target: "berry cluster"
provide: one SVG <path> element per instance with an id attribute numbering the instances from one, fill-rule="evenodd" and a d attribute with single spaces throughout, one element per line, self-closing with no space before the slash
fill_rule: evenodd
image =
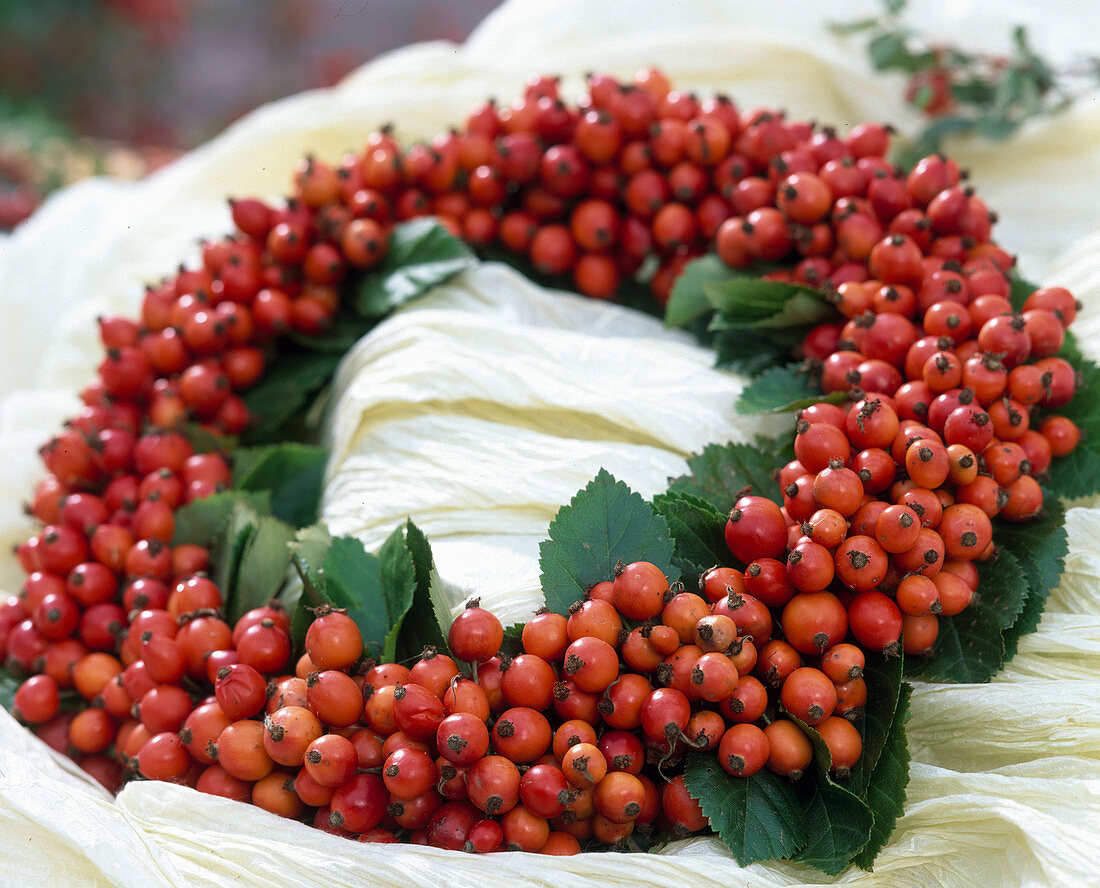
<path id="1" fill-rule="evenodd" d="M 890 134 L 878 124 L 860 124 L 845 139 L 767 110 L 740 112 L 726 97 L 695 98 L 650 69 L 628 85 L 599 74 L 575 107 L 561 102 L 555 78 L 537 77 L 510 106 L 484 105 L 458 130 L 403 150 L 387 130 L 333 166 L 308 158 L 295 171 L 293 196 L 280 206 L 252 199 L 231 202 L 236 234 L 204 245 L 201 264 L 146 290 L 140 319 L 101 318 L 105 357 L 77 415 L 41 452 L 47 471 L 28 508 L 45 526 L 16 550 L 28 577 L 21 592 L 0 604 L 0 655 L 27 676 L 14 697 L 17 715 L 113 790 L 128 776 L 177 781 L 372 842 L 409 839 L 449 848 L 575 853 L 588 840 L 611 845 L 656 826 L 684 835 L 707 825 L 676 769 L 687 750 L 713 750 L 728 773 L 747 777 L 765 767 L 797 780 L 814 756 L 799 720 L 822 735 L 838 780 L 859 760 L 864 654 L 928 653 L 944 618 L 966 609 L 979 585 L 976 563 L 993 555 L 993 517 L 1027 521 L 1043 508 L 1038 478 L 1081 438 L 1072 421 L 1047 411 L 1069 403 L 1077 386 L 1073 368 L 1057 354 L 1078 307 L 1070 293 L 1057 287 L 1038 289 L 1016 315 L 1008 298 L 1011 258 L 990 240 L 992 216 L 950 159 L 929 156 L 904 176 L 884 159 Z M 307 633 L 304 654 L 291 648 L 289 619 L 275 603 L 226 622 L 205 547 L 172 544 L 178 508 L 231 485 L 231 465 L 221 453 L 195 454 L 183 425 L 196 422 L 214 435 L 238 434 L 253 420 L 240 394 L 260 380 L 283 334 L 320 334 L 334 322 L 343 289 L 384 257 L 394 222 L 430 214 L 476 247 L 498 244 L 549 274 L 570 274 L 581 293 L 608 299 L 626 279 L 644 280 L 662 302 L 686 263 L 711 247 L 731 267 L 782 263 L 766 277 L 819 287 L 846 319 L 812 328 L 801 345 L 825 392 L 851 395 L 847 407 L 823 402 L 800 413 L 793 460 L 778 473 L 784 505 L 755 495 L 737 499 L 725 530 L 735 566 L 704 573 L 698 594 L 672 588 L 652 563 L 626 564 L 565 615 L 537 613 L 522 631 L 522 654 L 504 656 L 501 623 L 480 607 L 467 608 L 450 627 L 451 656 L 429 651 L 413 665 L 363 663 L 363 637 L 346 614 L 321 608 Z M 59 711 L 70 690 L 81 700 L 80 712 Z"/>

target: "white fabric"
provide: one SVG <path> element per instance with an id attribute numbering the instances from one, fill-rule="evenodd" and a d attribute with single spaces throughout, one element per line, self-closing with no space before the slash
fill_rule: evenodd
<path id="1" fill-rule="evenodd" d="M 33 451 L 72 411 L 99 358 L 92 321 L 98 313 L 136 310 L 142 284 L 194 255 L 195 240 L 227 229 L 226 194 L 280 194 L 295 160 L 308 150 L 333 159 L 384 120 L 394 120 L 404 138 L 425 137 L 459 120 L 486 95 L 511 96 L 534 70 L 564 72 L 568 92 L 579 89 L 581 72 L 595 68 L 624 73 L 659 63 L 683 88 L 730 91 L 741 104 L 781 105 L 796 115 L 845 125 L 871 117 L 917 124 L 899 102 L 901 80 L 868 72 L 859 45 L 839 43 L 824 33 L 823 19 L 853 18 L 879 7 L 870 0 L 822 8 L 813 2 L 513 0 L 488 19 L 463 48 L 437 42 L 402 49 L 366 66 L 334 90 L 302 94 L 259 110 L 204 147 L 141 184 L 89 181 L 60 193 L 0 247 L 0 328 L 8 332 L 0 379 L 0 588 L 17 589 L 20 574 L 6 551 L 31 531 L 18 506 L 41 473 Z M 509 618 L 527 615 L 538 599 L 537 545 L 557 507 L 603 466 L 648 496 L 683 469 L 683 457 L 712 440 L 744 440 L 764 425 L 731 411 L 741 381 L 709 369 L 710 357 L 683 337 L 622 309 L 543 292 L 504 269 L 488 265 L 391 319 L 360 344 L 342 368 L 329 430 L 334 449 L 324 509 L 334 528 L 374 543 L 408 514 L 428 532 L 455 605 L 475 591 Z M 1100 883 L 1094 837 L 1100 833 L 1100 722 L 1094 711 L 1100 662 L 1100 509 L 1075 507 L 1069 514 L 1071 555 L 1039 631 L 1023 641 L 1018 658 L 989 686 L 917 686 L 909 732 L 914 761 L 906 811 L 872 874 L 851 870 L 839 882 L 867 886 L 1087 885 Z M 322 885 L 435 886 L 441 884 L 787 886 L 831 881 L 798 865 L 768 864 L 738 869 L 713 839 L 678 843 L 659 856 L 590 855 L 563 860 L 514 854 L 479 859 L 420 848 L 358 845 L 187 789 L 151 783 L 131 784 L 114 802 L 0 712 L 0 885 Z M 1032 123 L 1012 142 L 953 145 L 1001 219 L 998 234 L 1033 278 L 1070 285 L 1088 303 L 1076 327 L 1087 352 L 1100 357 L 1100 113 L 1095 96 L 1060 118 Z M 991 27 L 987 4 L 913 1 L 913 21 L 966 45 L 1005 46 L 1009 22 L 1028 21 L 1037 46 L 1063 60 L 1094 46 L 1098 12 L 1094 4 L 1013 2 L 997 6 L 1003 26 Z"/>

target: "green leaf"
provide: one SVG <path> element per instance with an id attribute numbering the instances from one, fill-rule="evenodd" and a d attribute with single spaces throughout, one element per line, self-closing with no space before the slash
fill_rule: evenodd
<path id="1" fill-rule="evenodd" d="M 665 518 L 675 543 L 672 562 L 681 572 L 683 581 L 691 588 L 701 575 L 712 566 L 727 563 L 731 558 L 724 534 L 727 516 L 705 500 L 686 493 L 667 492 L 654 497 L 653 510 Z"/>
<path id="2" fill-rule="evenodd" d="M 840 403 L 847 393 L 837 392 L 829 396 L 822 394 L 819 387 L 806 368 L 799 364 L 788 364 L 784 366 L 769 368 L 744 388 L 737 401 L 737 409 L 743 413 L 774 413 L 795 410 L 826 399 L 831 403 Z"/>
<path id="3" fill-rule="evenodd" d="M 808 836 L 796 793 L 790 782 L 765 769 L 748 778 L 734 777 L 721 768 L 714 753 L 691 752 L 684 773 L 685 785 L 692 797 L 698 800 L 712 828 L 729 848 L 741 867 L 764 860 L 788 858 L 807 841 Z"/>
<path id="4" fill-rule="evenodd" d="M 501 650 L 502 655 L 514 657 L 524 653 L 522 641 L 522 634 L 525 623 L 516 623 L 504 628 L 504 639 L 502 643 Z"/>
<path id="5" fill-rule="evenodd" d="M 878 18 L 866 18 L 847 22 L 829 22 L 828 27 L 830 32 L 839 36 L 846 36 L 864 31 L 873 28 L 879 24 Z"/>
<path id="6" fill-rule="evenodd" d="M 477 264 L 477 258 L 463 242 L 452 235 L 434 218 L 426 217 L 401 224 L 394 228 L 386 256 L 378 268 L 364 278 L 356 297 L 355 308 L 361 315 L 371 318 L 381 317 Z"/>
<path id="7" fill-rule="evenodd" d="M 890 727 L 867 788 L 866 798 L 871 810 L 874 821 L 868 842 L 855 858 L 855 863 L 862 868 L 869 870 L 878 854 L 887 843 L 903 810 L 909 776 L 909 765 L 910 759 L 905 729 L 910 713 L 909 707 L 912 688 L 906 683 L 901 683 L 896 708 Z"/>
<path id="8" fill-rule="evenodd" d="M 290 617 L 290 635 L 292 647 L 295 657 L 299 654 L 303 648 L 305 635 L 312 617 L 308 610 L 309 606 L 317 606 L 310 599 L 304 584 L 299 576 L 288 581 L 279 592 L 278 599 Z"/>
<path id="9" fill-rule="evenodd" d="M 271 364 L 263 379 L 242 396 L 249 411 L 260 419 L 242 438 L 247 443 L 266 444 L 285 436 L 284 430 L 330 380 L 341 358 L 340 354 L 298 351 L 279 355 Z"/>
<path id="10" fill-rule="evenodd" d="M 247 545 L 257 531 L 264 517 L 249 505 L 247 501 L 239 498 L 233 503 L 228 520 L 215 542 L 211 552 L 211 578 L 218 586 L 222 593 L 225 602 L 232 602 L 235 596 L 241 563 Z"/>
<path id="11" fill-rule="evenodd" d="M 313 589 L 319 596 L 323 589 L 323 577 L 321 573 L 321 563 L 332 542 L 332 537 L 323 521 L 296 531 L 294 540 L 290 545 L 291 556 L 297 567 L 307 587 Z"/>
<path id="12" fill-rule="evenodd" d="M 812 323 L 836 313 L 821 293 L 804 286 L 759 278 L 737 277 L 728 280 L 703 283 L 702 288 L 707 300 L 720 315 L 711 326 L 713 330 L 753 326 L 788 327 Z"/>
<path id="13" fill-rule="evenodd" d="M 1028 591 L 1026 576 L 1012 552 L 1002 551 L 996 559 L 979 566 L 980 586 L 975 601 L 959 615 L 940 619 L 939 632 L 931 659 L 907 661 L 907 674 L 918 675 L 924 680 L 966 683 L 986 682 L 999 671 L 1005 660 L 1005 645 L 1001 633 L 1012 625 L 1023 607 Z"/>
<path id="14" fill-rule="evenodd" d="M 851 772 L 847 782 L 848 789 L 865 798 L 868 787 L 873 779 L 873 772 L 883 748 L 887 742 L 895 717 L 902 683 L 903 657 L 886 657 L 868 651 L 863 675 L 867 688 L 867 700 L 862 718 L 858 722 L 863 744 L 863 753 Z"/>
<path id="15" fill-rule="evenodd" d="M 986 81 L 976 76 L 966 80 L 952 83 L 950 88 L 953 96 L 957 101 L 978 105 L 984 105 L 992 100 L 994 93 L 993 87 Z"/>
<path id="16" fill-rule="evenodd" d="M 1068 456 L 1053 459 L 1050 470 L 1050 488 L 1056 496 L 1068 500 L 1100 493 L 1100 412 L 1095 405 L 1100 402 L 1100 367 L 1083 356 L 1072 334 L 1067 333 L 1066 341 L 1060 354 L 1073 365 L 1081 380 L 1071 402 L 1055 411 L 1072 420 L 1082 431 L 1082 441 Z"/>
<path id="17" fill-rule="evenodd" d="M 1006 662 L 1015 655 L 1021 636 L 1036 631 L 1049 594 L 1059 583 L 1068 549 L 1068 536 L 1064 525 L 1065 509 L 1055 496 L 1044 492 L 1045 513 L 1041 518 L 1022 524 L 996 521 L 994 527 L 994 541 L 1002 551 L 1011 553 L 1017 561 L 1027 583 L 1027 596 L 1019 615 L 1005 633 Z M 979 573 L 986 569 L 986 565 L 979 565 Z"/>
<path id="18" fill-rule="evenodd" d="M 667 327 L 682 327 L 694 320 L 713 311 L 713 307 L 704 292 L 704 285 L 746 276 L 744 272 L 739 272 L 729 267 L 714 254 L 708 254 L 687 263 L 673 286 L 665 312 L 665 323 Z"/>
<path id="19" fill-rule="evenodd" d="M 233 451 L 236 446 L 236 437 L 218 435 L 197 423 L 192 422 L 183 424 L 180 431 L 192 446 L 196 453 L 225 453 Z"/>
<path id="20" fill-rule="evenodd" d="M 208 546 L 227 525 L 235 503 L 244 499 L 259 515 L 270 512 L 270 495 L 266 492 L 243 493 L 233 490 L 217 492 L 206 498 L 195 500 L 180 507 L 175 514 L 175 528 L 172 545 L 190 544 Z"/>
<path id="21" fill-rule="evenodd" d="M 359 539 L 349 536 L 333 537 L 319 565 L 324 597 L 335 607 L 344 608 L 360 629 L 365 647 L 374 655 L 381 654 L 390 628 L 390 620 L 384 593 L 380 561 L 377 556 L 367 552 Z"/>
<path id="22" fill-rule="evenodd" d="M 0 666 L 0 705 L 9 712 L 13 712 L 14 698 L 15 693 L 23 681 L 4 666 Z"/>
<path id="23" fill-rule="evenodd" d="M 323 593 L 323 577 L 321 573 L 321 562 L 331 543 L 332 538 L 326 526 L 320 522 L 298 530 L 293 541 L 288 546 L 292 563 L 299 575 L 302 589 L 295 589 L 288 595 L 285 590 L 282 599 L 291 615 L 291 638 L 296 651 L 301 650 L 307 629 L 312 620 L 311 608 L 316 608 L 327 601 Z"/>
<path id="24" fill-rule="evenodd" d="M 1014 310 L 1018 312 L 1023 310 L 1023 305 L 1026 300 L 1039 286 L 1025 279 L 1013 270 L 1009 272 L 1010 286 L 1010 291 L 1009 298 Z"/>
<path id="25" fill-rule="evenodd" d="M 817 774 L 817 780 L 807 785 L 812 788 L 802 810 L 807 836 L 807 842 L 791 858 L 830 875 L 837 875 L 849 866 L 854 857 L 867 845 L 873 827 L 873 817 L 868 805 L 852 792 L 821 774 Z"/>
<path id="26" fill-rule="evenodd" d="M 317 520 L 323 480 L 328 454 L 326 448 L 294 442 L 249 449 L 240 449 L 235 452 L 233 465 L 234 487 L 241 490 L 271 490 L 271 510 L 274 515 L 296 527 L 303 527 Z"/>
<path id="27" fill-rule="evenodd" d="M 568 505 L 562 506 L 549 527 L 549 539 L 540 544 L 541 584 L 550 610 L 564 615 L 575 601 L 584 598 L 586 592 L 595 583 L 612 579 L 616 562 L 650 561 L 660 568 L 672 583 L 680 575 L 672 562 L 673 545 L 667 522 L 625 484 L 601 469 L 596 478 L 574 496 Z"/>
<path id="28" fill-rule="evenodd" d="M 975 124 L 977 132 L 990 140 L 999 141 L 1006 139 L 1015 133 L 1019 126 L 1019 121 L 990 113 L 976 119 Z"/>
<path id="29" fill-rule="evenodd" d="M 787 330 L 774 330 L 755 328 L 738 328 L 718 331 L 715 336 L 716 367 L 754 376 L 776 365 L 788 363 L 791 359 L 795 348 L 802 339 L 803 331 Z"/>
<path id="30" fill-rule="evenodd" d="M 226 599 L 225 606 L 230 622 L 235 623 L 246 611 L 262 606 L 274 598 L 285 581 L 290 558 L 288 545 L 294 536 L 294 528 L 274 517 L 266 516 L 260 519 L 254 533 L 250 535 L 243 549 L 235 588 L 232 595 Z"/>
<path id="31" fill-rule="evenodd" d="M 441 651 L 447 650 L 446 640 L 451 620 L 450 606 L 443 592 L 442 583 L 435 569 L 433 556 L 427 539 L 423 532 L 409 519 L 405 525 L 405 542 L 413 563 L 415 574 L 415 588 L 412 605 L 404 617 L 396 643 L 396 652 L 400 659 L 416 656 L 428 645 L 434 646 Z"/>
<path id="32" fill-rule="evenodd" d="M 807 831 L 807 842 L 792 858 L 832 875 L 840 873 L 867 843 L 874 821 L 868 805 L 845 785 L 837 782 L 830 775 L 832 760 L 829 748 L 816 730 L 788 713 L 788 717 L 808 736 L 814 749 L 814 772 L 805 776 L 797 787 L 802 802 Z"/>
<path id="33" fill-rule="evenodd" d="M 382 590 L 388 614 L 389 630 L 385 636 L 381 658 L 383 662 L 393 662 L 397 657 L 397 646 L 402 624 L 413 603 L 416 590 L 416 567 L 411 553 L 407 545 L 404 526 L 398 526 L 384 542 L 378 554 L 382 579 Z"/>
<path id="34" fill-rule="evenodd" d="M 751 487 L 753 495 L 765 496 L 782 505 L 782 497 L 773 473 L 793 458 L 791 441 L 758 437 L 754 444 L 709 444 L 702 453 L 688 458 L 690 474 L 671 480 L 669 488 L 670 492 L 691 494 L 704 500 L 720 512 L 727 513 L 746 487 Z"/>
<path id="35" fill-rule="evenodd" d="M 915 52 L 910 50 L 902 33 L 895 31 L 887 31 L 878 35 L 869 43 L 868 50 L 873 66 L 879 70 L 896 69 L 912 73 L 928 67 L 935 62 L 933 54 L 927 51 Z"/>

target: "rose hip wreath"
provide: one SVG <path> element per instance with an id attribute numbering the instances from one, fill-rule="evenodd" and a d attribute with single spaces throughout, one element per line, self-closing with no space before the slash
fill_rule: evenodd
<path id="1" fill-rule="evenodd" d="M 51 747 L 68 753 L 112 791 L 129 779 L 176 781 L 367 842 L 409 842 L 477 853 L 516 849 L 563 855 L 601 846 L 636 848 L 713 827 L 742 861 L 791 856 L 830 872 L 873 861 L 899 813 L 906 780 L 901 655 L 927 655 L 978 595 L 997 558 L 993 527 L 1046 515 L 1039 478 L 1080 443 L 1079 426 L 1062 414 L 1079 384 L 1074 365 L 1060 355 L 1078 306 L 1065 288 L 1043 287 L 1014 302 L 1010 256 L 990 239 L 993 216 L 949 157 L 927 156 L 906 173 L 888 163 L 889 129 L 865 122 L 843 137 L 769 110 L 739 111 L 729 99 L 674 91 L 660 72 L 648 69 L 628 83 L 597 74 L 575 107 L 560 100 L 556 78 L 537 77 L 510 106 L 483 105 L 458 129 L 405 149 L 384 129 L 334 167 L 313 158 L 300 163 L 287 201 L 232 200 L 233 235 L 204 244 L 201 262 L 146 290 L 140 318 L 101 318 L 105 357 L 76 417 L 40 451 L 47 471 L 28 508 L 45 526 L 16 551 L 28 579 L 0 608 L 0 648 L 18 682 L 11 709 Z M 328 374 L 353 339 L 401 301 L 386 287 L 417 261 L 443 279 L 473 259 L 458 241 L 527 260 L 539 275 L 568 275 L 581 294 L 606 299 L 643 284 L 658 304 L 690 322 L 716 310 L 710 328 L 728 331 L 812 305 L 791 345 L 803 364 L 781 369 L 809 392 L 775 482 L 722 496 L 636 501 L 676 539 L 676 552 L 620 551 L 573 596 L 547 591 L 548 607 L 509 631 L 477 604 L 419 635 L 409 626 L 436 619 L 408 524 L 409 594 L 399 615 L 349 594 L 324 552 L 345 544 L 276 511 L 253 528 L 223 504 L 241 488 L 271 492 L 276 479 L 242 481 L 244 455 L 235 438 L 268 426 L 270 400 L 250 399 L 293 347 L 326 357 Z M 257 593 L 247 551 L 275 527 L 275 549 L 294 551 Z M 747 812 L 790 805 L 796 813 L 781 836 L 734 829 Z M 824 851 L 812 825 L 825 815 L 859 833 L 851 846 Z M 712 547 L 701 556 L 680 547 L 689 530 Z M 886 807 L 867 802 L 870 786 L 893 787 Z M 763 323 L 753 333 L 766 338 L 784 325 Z M 283 583 L 292 560 L 303 583 Z"/>

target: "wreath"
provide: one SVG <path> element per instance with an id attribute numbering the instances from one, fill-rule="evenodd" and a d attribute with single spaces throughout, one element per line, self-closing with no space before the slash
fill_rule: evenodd
<path id="1" fill-rule="evenodd" d="M 1100 492 L 1095 412 L 1086 407 L 1098 376 L 1068 332 L 1078 306 L 1066 289 L 1028 284 L 991 236 L 994 217 L 950 158 L 931 154 L 904 171 L 889 162 L 889 129 L 862 123 L 844 137 L 768 110 L 739 110 L 729 98 L 681 93 L 653 68 L 627 83 L 596 74 L 576 105 L 563 102 L 555 77 L 536 77 L 510 106 L 485 103 L 458 129 L 404 150 L 386 128 L 334 165 L 307 157 L 294 172 L 294 193 L 284 201 L 232 200 L 233 234 L 204 244 L 201 262 L 147 288 L 140 318 L 100 318 L 105 356 L 80 412 L 40 452 L 47 471 L 28 508 L 45 526 L 17 550 L 28 580 L 0 609 L 4 704 L 58 751 L 67 751 L 111 790 L 132 778 L 180 782 L 366 841 L 409 841 L 468 851 L 645 850 L 706 829 L 718 834 L 741 864 L 786 857 L 835 875 L 853 863 L 869 869 L 901 813 L 908 773 L 909 675 L 932 681 L 988 681 L 1015 653 L 1021 637 L 1035 630 L 1067 549 L 1062 499 Z M 717 366 L 751 375 L 738 410 L 792 415 L 791 433 L 751 444 L 711 444 L 649 502 L 603 470 L 556 516 L 539 551 L 545 606 L 525 624 L 507 626 L 475 601 L 452 619 L 425 535 L 409 519 L 374 553 L 317 521 L 327 452 L 315 443 L 318 410 L 343 355 L 384 318 L 483 260 L 507 261 L 535 280 L 655 313 L 714 349 Z"/>

